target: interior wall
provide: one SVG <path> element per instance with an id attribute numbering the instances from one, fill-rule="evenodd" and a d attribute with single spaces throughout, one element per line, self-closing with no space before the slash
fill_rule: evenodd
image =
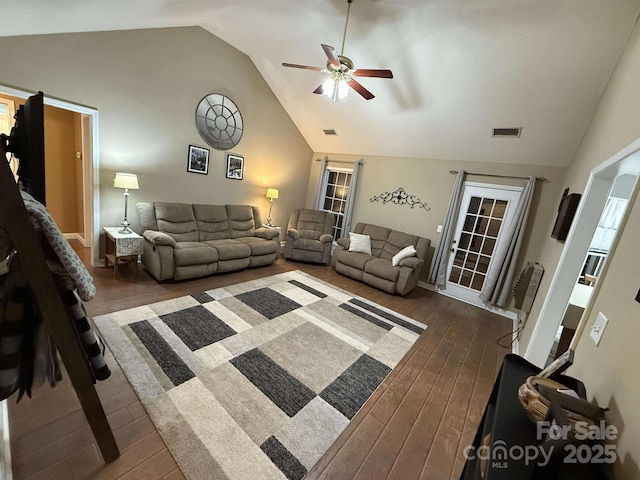
<path id="1" fill-rule="evenodd" d="M 585 382 L 589 400 L 595 400 L 600 406 L 612 408 L 606 418 L 622 431 L 616 442 L 619 461 L 613 466 L 617 477 L 631 480 L 640 478 L 638 466 L 640 459 L 640 417 L 637 412 L 637 401 L 640 395 L 640 382 L 637 371 L 640 360 L 637 345 L 640 334 L 640 304 L 634 300 L 639 288 L 637 260 L 637 249 L 640 242 L 640 204 L 632 199 L 629 205 L 631 212 L 628 222 L 620 233 L 619 244 L 608 260 L 609 266 L 604 276 L 599 277 L 599 291 L 593 299 L 593 308 L 586 322 L 586 328 L 576 347 L 574 366 L 568 372 Z M 640 97 L 637 92 L 640 81 L 640 27 L 638 23 L 601 99 L 578 151 L 568 170 L 564 183 L 574 191 L 583 192 L 591 171 L 621 150 L 640 138 Z M 528 324 L 521 339 L 521 350 L 527 345 L 536 321 L 554 271 L 546 272 Z M 547 237 L 543 243 L 541 251 L 545 265 L 556 265 L 562 251 L 563 244 Z M 598 347 L 592 342 L 589 333 L 599 311 L 610 320 Z"/>
<path id="2" fill-rule="evenodd" d="M 123 191 L 112 188 L 116 171 L 137 173 L 141 189 L 131 191 L 129 217 L 133 228 L 138 227 L 134 206 L 137 201 L 160 201 L 223 204 L 250 204 L 260 207 L 266 220 L 270 201 L 265 196 L 267 187 L 279 187 L 280 197 L 274 202 L 272 216 L 276 225 L 286 225 L 290 211 L 304 204 L 309 173 L 310 148 L 247 56 L 199 27 L 12 37 L 0 37 L 0 48 L 3 52 L 3 68 L 0 82 L 31 90 L 43 90 L 45 94 L 93 107 L 99 111 L 100 131 L 100 184 L 100 226 L 120 225 L 123 215 Z M 231 98 L 240 109 L 245 127 L 243 138 L 232 152 L 245 156 L 244 180 L 225 179 L 226 152 L 213 149 L 202 140 L 195 127 L 195 107 L 209 93 L 221 93 Z M 188 145 L 210 148 L 209 173 L 205 175 L 186 172 Z"/>
<path id="3" fill-rule="evenodd" d="M 433 250 L 440 236 L 436 227 L 443 223 L 456 177 L 448 171 L 462 169 L 470 172 L 519 176 L 532 176 L 546 177 L 549 182 L 537 182 L 527 227 L 527 235 L 522 247 L 518 270 L 528 261 L 539 261 L 539 247 L 543 240 L 551 231 L 547 226 L 557 207 L 556 201 L 563 187 L 562 179 L 567 171 L 564 167 L 468 162 L 431 159 L 420 159 L 373 156 L 357 156 L 315 152 L 313 156 L 306 201 L 307 208 L 312 206 L 322 163 L 314 160 L 328 155 L 329 159 L 352 161 L 363 159 L 364 163 L 360 171 L 353 216 L 353 226 L 358 222 L 373 223 L 431 239 Z M 393 191 L 401 187 L 409 194 L 414 195 L 431 208 L 430 212 L 416 207 L 369 201 L 374 196 Z M 524 180 L 510 179 L 469 175 L 466 180 L 496 184 L 524 185 Z M 428 268 L 422 272 L 422 280 L 426 280 Z"/>
<path id="4" fill-rule="evenodd" d="M 45 138 L 45 175 L 46 205 L 48 210 L 63 233 L 78 233 L 77 195 L 82 189 L 82 183 L 78 187 L 76 178 L 77 166 L 74 150 L 75 142 L 75 113 L 45 105 L 44 110 Z"/>

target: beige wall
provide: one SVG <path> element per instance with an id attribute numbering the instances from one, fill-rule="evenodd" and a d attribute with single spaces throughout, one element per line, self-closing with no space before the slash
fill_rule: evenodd
<path id="1" fill-rule="evenodd" d="M 593 301 L 593 308 L 586 322 L 586 328 L 577 346 L 575 362 L 569 373 L 584 381 L 590 398 L 601 406 L 612 408 L 606 418 L 620 428 L 622 432 L 617 442 L 619 461 L 615 466 L 616 478 L 628 480 L 640 478 L 638 466 L 640 462 L 640 418 L 638 403 L 640 396 L 640 352 L 638 345 L 640 334 L 640 303 L 633 301 L 640 285 L 639 277 L 638 246 L 640 242 L 640 204 L 632 199 L 630 204 L 631 212 L 628 222 L 622 231 L 618 246 L 610 257 L 608 271 L 600 279 L 600 291 Z M 580 147 L 568 170 L 565 182 L 573 191 L 583 192 L 591 171 L 628 145 L 640 138 L 640 96 L 637 89 L 640 84 L 640 26 L 637 25 L 615 71 L 611 78 Z M 550 269 L 546 274 L 520 348 L 526 347 L 554 271 Z M 550 266 L 557 264 L 563 246 L 548 238 L 542 245 L 543 263 Z M 597 348 L 588 333 L 599 311 L 603 313 L 610 321 Z"/>
<path id="2" fill-rule="evenodd" d="M 326 156 L 334 160 L 363 160 L 354 208 L 353 225 L 358 222 L 373 223 L 430 238 L 434 248 L 440 235 L 436 230 L 438 225 L 443 224 L 455 178 L 449 171 L 463 169 L 470 172 L 525 176 L 533 175 L 548 178 L 549 182 L 538 182 L 527 227 L 527 237 L 522 247 L 518 269 L 527 261 L 539 261 L 539 246 L 551 231 L 549 224 L 557 209 L 557 204 L 564 186 L 562 182 L 566 168 L 523 165 L 512 165 L 439 160 L 365 156 L 353 156 L 324 153 L 314 153 L 307 195 L 307 206 L 312 206 L 322 163 L 314 160 Z M 385 192 L 391 192 L 401 186 L 407 193 L 415 195 L 430 207 L 430 211 L 418 208 L 412 209 L 406 205 L 384 204 L 380 202 L 371 202 L 370 198 Z M 469 175 L 468 181 L 498 184 L 524 185 L 524 180 L 511 180 Z M 423 280 L 427 277 L 424 271 Z"/>
<path id="3" fill-rule="evenodd" d="M 116 171 L 137 173 L 141 190 L 131 191 L 129 216 L 133 227 L 138 226 L 133 207 L 137 201 L 174 201 L 190 203 L 246 203 L 261 207 L 265 218 L 268 211 L 267 186 L 280 188 L 280 198 L 274 202 L 272 218 L 276 224 L 285 225 L 290 211 L 304 203 L 309 172 L 310 148 L 247 56 L 199 27 L 0 38 L 3 61 L 0 82 L 31 90 L 43 90 L 45 94 L 99 109 L 100 132 L 100 226 L 117 225 L 123 220 L 123 192 L 112 187 Z M 196 131 L 194 119 L 196 105 L 206 95 L 214 92 L 229 96 L 241 110 L 245 126 L 244 136 L 233 152 L 245 156 L 244 181 L 225 179 L 225 152 L 211 149 L 208 176 L 186 172 L 188 146 L 192 144 L 209 148 Z"/>

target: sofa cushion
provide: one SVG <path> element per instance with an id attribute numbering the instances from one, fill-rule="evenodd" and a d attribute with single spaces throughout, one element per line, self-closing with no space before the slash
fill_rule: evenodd
<path id="1" fill-rule="evenodd" d="M 414 235 L 408 234 L 394 230 L 392 230 L 389 234 L 382 251 L 380 258 L 391 259 L 402 249 L 410 245 L 416 246 L 419 237 Z"/>
<path id="2" fill-rule="evenodd" d="M 251 256 L 255 256 L 271 254 L 275 253 L 278 249 L 278 245 L 276 241 L 271 241 L 256 237 L 241 237 L 234 240 L 247 244 L 251 250 Z"/>
<path id="3" fill-rule="evenodd" d="M 376 257 L 380 257 L 388 237 L 391 231 L 391 229 L 370 224 L 365 224 L 362 232 L 355 232 L 364 234 L 369 235 L 371 239 L 371 243 L 372 255 Z"/>
<path id="4" fill-rule="evenodd" d="M 401 250 L 392 257 L 391 262 L 392 266 L 398 266 L 402 260 L 416 255 L 416 250 L 413 245 L 409 245 Z"/>
<path id="5" fill-rule="evenodd" d="M 313 239 L 307 238 L 300 238 L 296 240 L 292 240 L 294 249 L 317 252 L 323 252 L 325 247 L 323 243 Z"/>
<path id="6" fill-rule="evenodd" d="M 364 253 L 356 252 L 351 252 L 344 250 L 339 252 L 336 250 L 333 255 L 337 254 L 337 262 L 359 269 L 364 271 L 366 263 L 376 257 L 373 257 Z"/>
<path id="7" fill-rule="evenodd" d="M 174 248 L 174 257 L 176 266 L 180 266 L 206 264 L 212 263 L 218 261 L 218 254 L 217 250 L 207 245 L 200 242 L 177 242 Z"/>
<path id="8" fill-rule="evenodd" d="M 249 237 L 254 236 L 255 229 L 261 225 L 255 225 L 254 211 L 251 205 L 226 205 L 227 217 L 229 222 L 230 238 Z"/>
<path id="9" fill-rule="evenodd" d="M 371 239 L 368 235 L 358 234 L 353 232 L 349 232 L 349 238 L 350 244 L 348 250 L 351 252 L 359 252 L 371 255 Z"/>
<path id="10" fill-rule="evenodd" d="M 247 244 L 234 239 L 223 239 L 219 240 L 214 240 L 202 242 L 218 251 L 218 260 L 231 260 L 247 258 L 247 261 L 251 254 L 251 247 Z"/>
<path id="11" fill-rule="evenodd" d="M 391 281 L 395 282 L 397 280 L 400 269 L 399 267 L 394 267 L 389 260 L 377 258 L 374 258 L 367 262 L 364 269 L 365 272 L 380 278 Z"/>
<path id="12" fill-rule="evenodd" d="M 154 203 L 157 229 L 168 234 L 178 242 L 196 242 L 199 240 L 198 236 L 197 225 L 193 211 L 192 206 L 188 204 L 157 202 Z"/>
<path id="13" fill-rule="evenodd" d="M 193 204 L 193 210 L 199 233 L 199 240 L 204 241 L 230 238 L 229 225 L 226 209 L 224 205 L 203 205 Z"/>
<path id="14" fill-rule="evenodd" d="M 296 230 L 299 232 L 300 237 L 309 239 L 318 240 L 325 232 L 325 224 L 327 217 L 327 212 L 308 209 L 301 209 L 299 213 L 298 221 Z"/>

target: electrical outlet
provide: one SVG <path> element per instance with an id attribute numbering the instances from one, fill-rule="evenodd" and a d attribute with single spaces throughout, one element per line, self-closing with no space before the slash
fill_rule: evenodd
<path id="1" fill-rule="evenodd" d="M 601 311 L 599 312 L 594 324 L 591 328 L 590 335 L 596 345 L 599 345 L 602 335 L 607 324 L 608 320 Z"/>
<path id="2" fill-rule="evenodd" d="M 441 233 L 443 229 L 443 225 L 438 225 L 437 228 L 437 233 Z"/>

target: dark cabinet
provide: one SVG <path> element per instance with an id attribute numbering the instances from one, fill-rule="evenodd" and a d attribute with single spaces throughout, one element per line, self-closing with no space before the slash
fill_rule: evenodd
<path id="1" fill-rule="evenodd" d="M 538 427 L 528 416 L 518 398 L 518 389 L 528 377 L 538 375 L 541 369 L 517 355 L 509 354 L 504 360 L 473 442 L 465 451 L 466 461 L 464 469 L 460 478 L 464 480 L 481 479 L 486 480 L 571 479 L 592 480 L 604 478 L 599 464 L 578 461 L 574 463 L 566 462 L 573 448 L 567 448 L 567 443 L 575 444 L 571 441 L 554 441 L 547 438 L 545 428 L 538 432 Z M 555 380 L 580 393 L 584 393 L 584 385 L 579 380 L 566 376 L 561 376 Z M 586 448 L 592 448 L 590 443 Z"/>

